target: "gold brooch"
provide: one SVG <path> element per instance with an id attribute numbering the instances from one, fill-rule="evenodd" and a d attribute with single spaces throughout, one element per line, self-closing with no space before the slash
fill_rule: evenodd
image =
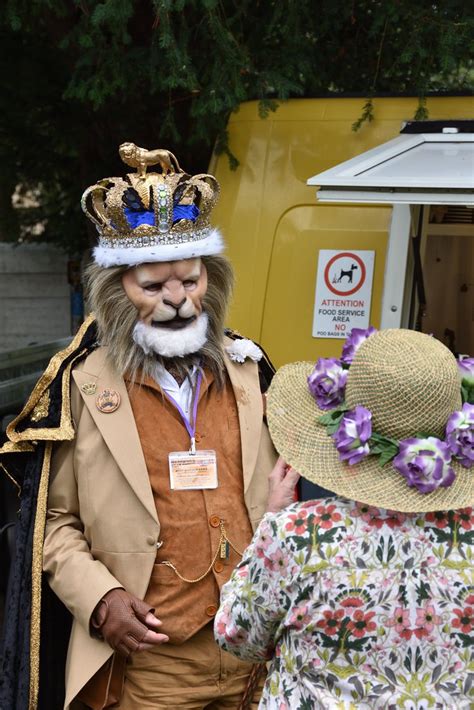
<path id="1" fill-rule="evenodd" d="M 49 390 L 46 390 L 39 400 L 32 412 L 31 416 L 31 420 L 35 423 L 47 417 L 48 415 L 50 403 L 50 395 Z"/>
<path id="2" fill-rule="evenodd" d="M 87 395 L 91 395 L 95 394 L 97 387 L 95 382 L 88 382 L 81 385 L 81 389 L 83 393 Z"/>
<path id="3" fill-rule="evenodd" d="M 119 393 L 114 390 L 108 389 L 104 389 L 98 396 L 96 400 L 96 405 L 98 410 L 104 413 L 111 413 L 117 410 L 120 404 L 121 399 Z"/>

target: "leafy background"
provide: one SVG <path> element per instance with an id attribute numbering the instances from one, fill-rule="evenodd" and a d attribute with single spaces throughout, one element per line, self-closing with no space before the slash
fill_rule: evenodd
<path id="1" fill-rule="evenodd" d="M 258 99 L 262 119 L 288 97 L 361 95 L 361 115 L 358 127 L 373 117 L 371 96 L 404 93 L 419 96 L 418 118 L 427 117 L 423 98 L 430 93 L 473 91 L 472 43 L 474 19 L 465 0 L 434 2 L 401 0 L 75 0 L 4 0 L 0 12 L 0 69 L 2 77 L 0 143 L 0 233 L 3 240 L 41 240 L 59 244 L 73 254 L 86 248 L 91 237 L 79 212 L 79 198 L 84 188 L 100 177 L 123 173 L 116 149 L 125 139 L 150 148 L 159 146 L 171 149 L 188 171 L 205 171 L 213 148 L 228 155 L 233 166 L 238 165 L 226 133 L 227 116 L 243 101 Z"/>

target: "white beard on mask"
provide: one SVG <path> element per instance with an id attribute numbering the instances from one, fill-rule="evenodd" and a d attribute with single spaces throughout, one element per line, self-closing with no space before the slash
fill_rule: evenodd
<path id="1" fill-rule="evenodd" d="M 183 329 L 177 330 L 171 330 L 165 327 L 161 328 L 148 325 L 142 322 L 138 322 L 135 326 L 133 332 L 133 339 L 136 344 L 141 347 L 147 355 L 153 352 L 163 357 L 181 357 L 198 352 L 204 345 L 207 339 L 208 317 L 207 313 L 202 312 L 198 317 L 191 325 Z"/>

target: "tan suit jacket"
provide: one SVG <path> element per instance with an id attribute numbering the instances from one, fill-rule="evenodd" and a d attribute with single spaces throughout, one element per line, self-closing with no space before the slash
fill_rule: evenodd
<path id="1" fill-rule="evenodd" d="M 85 684 L 113 653 L 106 643 L 89 636 L 90 617 L 97 603 L 108 590 L 121 586 L 141 599 L 145 595 L 155 560 L 160 528 L 145 462 L 124 381 L 112 372 L 105 360 L 105 348 L 98 348 L 72 372 L 71 405 L 77 435 L 73 441 L 60 444 L 53 456 L 44 547 L 44 567 L 52 588 L 74 616 L 66 667 L 66 709 Z M 226 356 L 226 366 L 236 397 L 240 422 L 245 500 L 250 520 L 255 529 L 266 509 L 268 490 L 267 477 L 275 462 L 276 456 L 266 427 L 263 423 L 263 406 L 258 377 L 258 365 L 248 360 L 242 364 L 231 362 Z M 107 387 L 120 393 L 121 403 L 116 412 L 104 413 L 96 408 L 96 396 Z M 96 385 L 95 394 L 88 394 L 80 388 L 89 382 Z M 156 424 L 159 437 L 159 420 Z"/>

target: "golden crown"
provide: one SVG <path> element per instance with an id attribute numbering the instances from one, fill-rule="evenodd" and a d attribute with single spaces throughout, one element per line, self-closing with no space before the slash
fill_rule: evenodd
<path id="1" fill-rule="evenodd" d="M 220 233 L 210 225 L 210 214 L 219 196 L 219 184 L 212 175 L 202 174 L 192 176 L 182 171 L 176 158 L 170 151 L 162 149 L 148 150 L 139 147 L 132 143 L 123 143 L 118 150 L 123 163 L 138 170 L 121 177 L 104 178 L 84 191 L 81 202 L 84 213 L 97 227 L 99 234 L 99 244 L 94 250 L 94 259 L 100 266 L 132 265 L 146 262 L 175 260 L 220 253 L 225 248 Z M 162 173 L 146 171 L 150 165 L 160 165 Z"/>

